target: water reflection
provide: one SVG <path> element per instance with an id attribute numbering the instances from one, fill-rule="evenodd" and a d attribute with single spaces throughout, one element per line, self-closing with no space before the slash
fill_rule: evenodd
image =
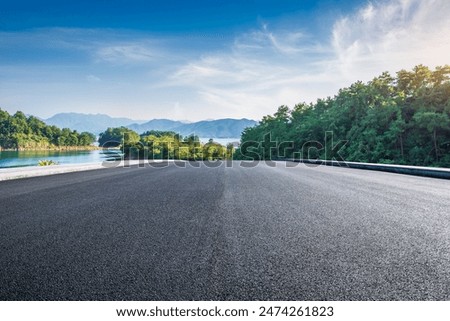
<path id="1" fill-rule="evenodd" d="M 120 150 L 111 150 L 96 150 L 74 151 L 18 151 L 0 151 L 0 168 L 31 166 L 36 166 L 40 160 L 52 160 L 60 164 L 96 163 L 106 160 L 113 160 L 121 157 Z"/>

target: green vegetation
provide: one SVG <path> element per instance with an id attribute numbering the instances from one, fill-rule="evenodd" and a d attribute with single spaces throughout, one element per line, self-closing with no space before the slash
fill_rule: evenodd
<path id="1" fill-rule="evenodd" d="M 12 115 L 7 112 L 0 109 L 0 148 L 7 149 L 47 149 L 67 147 L 78 146 L 90 146 L 95 140 L 95 136 L 87 132 L 78 133 L 67 128 L 61 129 L 55 126 L 47 126 L 44 122 L 33 116 L 26 117 L 25 114 L 19 111 Z"/>
<path id="2" fill-rule="evenodd" d="M 438 67 L 433 71 L 420 64 L 411 71 L 401 70 L 395 78 L 386 72 L 367 83 L 357 82 L 347 88 L 341 89 L 335 97 L 319 100 L 313 104 L 298 103 L 291 111 L 287 106 L 281 106 L 273 116 L 265 116 L 256 126 L 245 129 L 241 137 L 241 142 L 254 142 L 241 145 L 242 149 L 236 151 L 235 158 L 240 159 L 256 158 L 265 159 L 273 159 L 281 156 L 306 158 L 305 147 L 314 147 L 315 154 L 309 156 L 325 159 L 331 159 L 337 156 L 325 142 L 326 132 L 332 132 L 334 141 L 333 148 L 340 139 L 348 141 L 337 153 L 346 161 L 406 164 L 413 165 L 450 167 L 450 66 Z M 273 145 L 263 143 L 269 133 Z"/>
<path id="3" fill-rule="evenodd" d="M 125 142 L 124 139 L 125 139 L 127 144 L 131 144 L 138 143 L 140 138 L 137 133 L 127 128 L 122 126 L 122 127 L 113 128 L 109 128 L 104 132 L 100 133 L 98 141 L 99 142 L 99 146 L 104 147 L 116 147 L 123 146 Z"/>
<path id="4" fill-rule="evenodd" d="M 205 160 L 219 160 L 232 158 L 233 148 L 232 144 L 226 147 L 210 139 L 208 143 L 202 145 L 197 136 L 191 135 L 184 138 L 180 135 L 170 131 L 148 131 L 140 135 L 135 132 L 124 127 L 109 128 L 99 136 L 99 145 L 105 147 L 121 147 L 126 158 L 157 159 Z"/>
<path id="5" fill-rule="evenodd" d="M 58 165 L 58 163 L 53 161 L 54 160 L 41 160 L 38 162 L 38 166 L 47 166 Z"/>

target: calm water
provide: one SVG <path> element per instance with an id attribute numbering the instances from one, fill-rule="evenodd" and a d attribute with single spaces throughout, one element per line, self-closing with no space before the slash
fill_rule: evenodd
<path id="1" fill-rule="evenodd" d="M 106 154 L 100 150 L 93 150 L 91 151 L 0 151 L 0 168 L 20 167 L 27 166 L 36 166 L 40 160 L 53 160 L 59 164 L 92 163 L 101 162 L 111 157 L 111 154 Z M 227 143 L 239 141 L 239 138 L 216 138 L 215 141 L 225 146 Z M 200 138 L 200 142 L 204 143 L 208 142 L 208 138 Z"/>
<path id="2" fill-rule="evenodd" d="M 238 142 L 240 141 L 240 138 L 213 138 L 214 141 L 220 144 L 225 146 L 229 143 Z M 201 137 L 199 138 L 202 143 L 207 143 L 209 140 L 210 139 L 205 137 Z"/>
<path id="3" fill-rule="evenodd" d="M 0 151 L 0 168 L 31 166 L 36 166 L 40 160 L 52 160 L 60 164 L 87 163 L 102 162 L 109 156 L 98 150 L 94 150 L 90 151 Z"/>

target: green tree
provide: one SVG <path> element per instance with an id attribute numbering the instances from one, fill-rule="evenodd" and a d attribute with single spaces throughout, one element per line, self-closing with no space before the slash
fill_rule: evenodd
<path id="1" fill-rule="evenodd" d="M 135 132 L 125 127 L 118 127 L 114 128 L 109 128 L 104 132 L 100 133 L 98 141 L 101 147 L 115 147 L 122 146 L 126 144 L 137 144 L 140 140 L 140 136 Z"/>
<path id="2" fill-rule="evenodd" d="M 227 156 L 227 148 L 218 143 L 213 141 L 213 139 L 210 139 L 207 143 L 203 145 L 202 152 L 203 160 L 221 160 L 226 158 Z"/>
<path id="3" fill-rule="evenodd" d="M 347 161 L 393 163 L 431 166 L 450 166 L 450 66 L 437 67 L 434 71 L 420 64 L 411 71 L 401 70 L 393 77 L 386 72 L 366 83 L 358 81 L 347 88 L 343 88 L 332 98 L 320 99 L 311 104 L 299 103 L 291 110 L 283 105 L 272 115 L 264 116 L 256 126 L 245 129 L 241 136 L 241 146 L 235 153 L 234 158 L 247 159 L 255 153 L 260 157 L 273 158 L 284 154 L 283 149 L 287 150 L 288 156 L 302 155 L 304 144 L 312 144 L 318 146 L 315 157 L 331 157 L 325 153 L 326 148 L 320 148 L 325 142 L 325 133 L 331 131 L 337 140 L 346 140 L 347 144 L 338 152 Z M 279 150 L 271 148 L 272 153 L 267 153 L 265 140 L 268 134 L 274 141 Z M 282 141 L 291 141 L 293 147 L 286 149 Z"/>
<path id="4" fill-rule="evenodd" d="M 61 130 L 55 126 L 47 126 L 44 122 L 33 116 L 26 117 L 24 113 L 19 111 L 12 115 L 0 109 L 0 148 L 7 148 L 22 149 L 49 148 L 67 146 L 86 146 L 92 144 L 96 137 L 88 133 L 79 134 L 75 131 L 68 129 Z"/>

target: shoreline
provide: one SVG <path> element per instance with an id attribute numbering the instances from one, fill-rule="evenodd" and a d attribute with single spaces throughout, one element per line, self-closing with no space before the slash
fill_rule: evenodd
<path id="1" fill-rule="evenodd" d="M 82 163 L 78 164 L 67 164 L 63 165 L 41 166 L 30 166 L 20 167 L 4 168 L 0 168 L 0 182 L 3 181 L 12 180 L 31 177 L 44 176 L 66 173 L 73 172 L 82 171 L 105 168 L 101 163 Z"/>
<path id="2" fill-rule="evenodd" d="M 110 164 L 106 164 L 103 162 L 70 164 L 45 166 L 28 166 L 22 167 L 0 168 L 0 182 L 4 181 L 35 177 L 75 172 L 103 169 L 111 169 L 113 168 L 135 166 L 143 163 L 139 160 L 123 161 L 123 160 L 119 163 L 110 162 Z M 173 160 L 169 160 L 169 162 L 173 162 Z"/>
<path id="3" fill-rule="evenodd" d="M 0 152 L 10 152 L 29 151 L 73 151 L 94 150 L 101 150 L 105 149 L 103 147 L 95 146 L 63 146 L 65 147 L 60 147 L 40 148 L 29 148 L 5 149 L 0 147 Z"/>

